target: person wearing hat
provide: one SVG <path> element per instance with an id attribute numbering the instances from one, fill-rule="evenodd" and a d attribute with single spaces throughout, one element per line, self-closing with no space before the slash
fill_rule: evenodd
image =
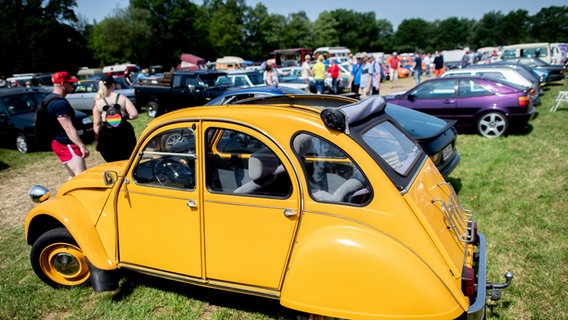
<path id="1" fill-rule="evenodd" d="M 309 77 L 312 73 L 312 71 L 309 64 L 311 59 L 311 56 L 308 54 L 306 54 L 304 58 L 304 60 L 301 67 L 302 68 L 301 73 L 301 77 L 302 81 L 306 84 L 309 84 Z"/>
<path id="2" fill-rule="evenodd" d="M 86 169 L 86 164 L 85 159 L 91 154 L 81 139 L 77 130 L 73 124 L 75 116 L 75 111 L 65 98 L 67 94 L 73 92 L 74 88 L 73 84 L 77 82 L 76 78 L 71 76 L 65 71 L 62 71 L 53 73 L 52 80 L 54 87 L 53 92 L 46 97 L 45 101 L 47 102 L 46 107 L 51 122 L 54 129 L 54 136 L 51 145 L 52 149 L 69 173 L 70 177 L 73 177 Z"/>
<path id="3" fill-rule="evenodd" d="M 367 91 L 367 96 L 375 95 L 379 94 L 381 74 L 381 68 L 380 64 L 376 60 L 374 54 L 370 53 L 368 54 L 369 60 L 369 85 Z"/>
<path id="4" fill-rule="evenodd" d="M 361 82 L 361 78 L 362 72 L 364 65 L 361 53 L 357 53 L 355 54 L 356 62 L 352 68 L 350 78 L 350 85 L 347 87 L 354 93 L 359 94 L 359 91 Z"/>
<path id="5" fill-rule="evenodd" d="M 398 70 L 401 64 L 400 59 L 397 54 L 397 52 L 393 52 L 393 53 L 389 60 L 388 65 L 389 63 L 389 68 L 391 83 L 391 88 L 394 88 L 394 83 L 398 78 Z"/>
<path id="6" fill-rule="evenodd" d="M 93 124 L 96 146 L 96 150 L 100 152 L 104 160 L 109 162 L 129 159 L 131 154 L 135 147 L 136 143 L 136 138 L 133 126 L 126 120 L 133 120 L 138 118 L 138 112 L 136 108 L 128 98 L 115 92 L 115 81 L 113 77 L 107 74 L 103 74 L 100 79 L 98 84 L 99 88 L 94 101 L 92 113 L 93 115 Z"/>

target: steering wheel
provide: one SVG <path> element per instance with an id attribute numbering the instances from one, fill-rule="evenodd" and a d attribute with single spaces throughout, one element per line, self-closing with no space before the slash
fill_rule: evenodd
<path id="1" fill-rule="evenodd" d="M 162 185 L 167 185 L 171 183 L 178 183 L 184 186 L 189 187 L 194 187 L 194 178 L 192 172 L 188 166 L 184 159 L 175 157 L 175 158 L 170 157 L 168 158 L 162 158 L 156 161 L 153 168 L 155 177 L 158 182 Z"/>

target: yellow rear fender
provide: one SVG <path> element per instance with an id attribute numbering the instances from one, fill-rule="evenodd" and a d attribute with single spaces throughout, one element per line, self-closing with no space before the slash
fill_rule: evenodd
<path id="1" fill-rule="evenodd" d="M 102 270 L 109 270 L 116 269 L 116 265 L 107 254 L 98 234 L 95 228 L 95 223 L 85 209 L 73 196 L 64 196 L 62 197 L 56 197 L 37 205 L 27 214 L 25 225 L 25 234 L 28 244 L 32 245 L 42 234 L 54 228 L 65 227 L 71 234 L 91 264 Z"/>
<path id="2" fill-rule="evenodd" d="M 340 318 L 375 319 L 395 318 L 448 319 L 456 318 L 466 310 L 468 303 L 464 297 L 454 297 L 447 286 L 456 286 L 447 276 L 440 277 L 411 249 L 385 234 L 360 226 L 338 226 L 315 230 L 304 237 L 300 237 L 295 245 L 282 288 L 281 303 L 287 307 L 315 314 Z"/>

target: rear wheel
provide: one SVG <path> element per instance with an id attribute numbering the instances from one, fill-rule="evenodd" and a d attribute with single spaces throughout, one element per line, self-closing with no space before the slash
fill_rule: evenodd
<path id="1" fill-rule="evenodd" d="M 30 147 L 29 142 L 25 135 L 23 133 L 19 133 L 16 138 L 16 147 L 18 151 L 22 153 L 26 153 L 30 151 Z"/>
<path id="2" fill-rule="evenodd" d="M 146 107 L 146 110 L 147 114 L 150 118 L 154 118 L 160 115 L 160 107 L 158 103 L 153 101 L 150 101 Z"/>
<path id="3" fill-rule="evenodd" d="M 82 250 L 77 244 L 67 229 L 63 228 L 57 228 L 46 232 L 35 241 L 32 247 L 30 258 L 33 269 L 39 278 L 47 284 L 56 288 L 66 288 L 80 286 L 86 284 L 90 279 L 90 272 L 86 258 L 83 254 Z"/>
<path id="4" fill-rule="evenodd" d="M 495 138 L 500 136 L 507 132 L 508 128 L 508 122 L 506 117 L 502 113 L 496 112 L 490 112 L 485 114 L 480 117 L 477 123 L 477 129 L 480 134 L 485 137 L 490 138 Z"/>

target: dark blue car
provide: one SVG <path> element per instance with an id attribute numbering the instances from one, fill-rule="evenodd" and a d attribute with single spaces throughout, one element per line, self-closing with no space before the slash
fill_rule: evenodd
<path id="1" fill-rule="evenodd" d="M 384 111 L 397 122 L 416 140 L 436 165 L 441 174 L 446 177 L 455 169 L 461 158 L 455 147 L 457 132 L 454 128 L 455 121 L 448 121 L 417 111 L 388 103 Z M 307 93 L 303 91 L 288 88 L 262 87 L 255 87 L 228 91 L 207 103 L 209 106 L 229 104 L 290 104 L 316 106 L 324 108 L 333 108 L 356 102 L 356 99 L 339 95 L 321 95 Z"/>
<path id="2" fill-rule="evenodd" d="M 47 92 L 33 89 L 28 89 L 10 88 L 10 89 L 0 89 L 0 138 L 3 144 L 7 144 L 10 147 L 15 147 L 19 152 L 24 153 L 37 149 L 36 143 L 36 139 L 33 127 L 36 108 L 44 99 L 48 94 Z M 93 127 L 91 118 L 83 112 L 76 111 L 74 124 L 84 142 L 89 144 L 93 139 Z"/>

